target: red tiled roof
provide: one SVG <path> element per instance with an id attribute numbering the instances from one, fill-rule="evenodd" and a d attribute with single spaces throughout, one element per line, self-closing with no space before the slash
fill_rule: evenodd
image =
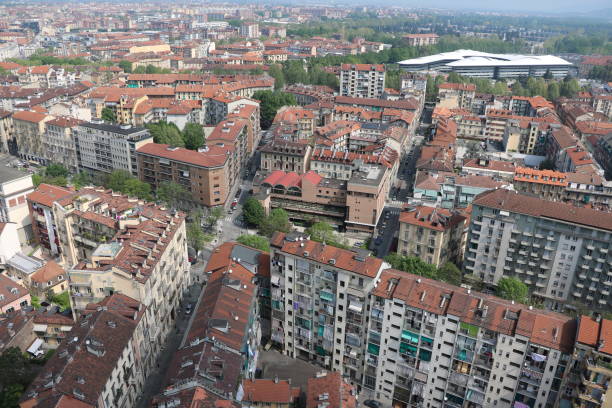
<path id="1" fill-rule="evenodd" d="M 365 71 L 371 71 L 384 72 L 385 68 L 383 64 L 342 64 L 341 66 L 341 70 L 346 71 L 350 70 Z"/>
<path id="2" fill-rule="evenodd" d="M 294 390 L 288 380 L 280 380 L 278 381 L 266 379 L 256 379 L 252 380 L 243 380 L 242 384 L 244 393 L 243 401 L 247 401 L 257 403 L 268 403 L 289 404 L 294 402 Z"/>
<path id="3" fill-rule="evenodd" d="M 454 83 L 444 83 L 439 85 L 439 89 L 450 89 L 454 90 L 471 91 L 475 91 L 476 89 L 476 85 L 472 84 Z"/>
<path id="4" fill-rule="evenodd" d="M 37 123 L 42 121 L 47 118 L 47 115 L 41 113 L 29 111 L 18 111 L 13 113 L 13 119 L 16 120 L 20 120 L 24 121 Z"/>
<path id="5" fill-rule="evenodd" d="M 53 207 L 53 202 L 62 199 L 71 195 L 75 192 L 71 190 L 66 188 L 42 183 L 38 186 L 36 190 L 28 195 L 27 198 L 30 202 L 34 203 L 41 204 L 47 207 Z"/>
<path id="6" fill-rule="evenodd" d="M 58 264 L 54 260 L 49 260 L 46 264 L 31 275 L 30 279 L 35 282 L 44 283 L 52 280 L 60 276 L 66 276 L 65 270 Z"/>
<path id="7" fill-rule="evenodd" d="M 521 194 L 514 191 L 503 189 L 496 189 L 481 194 L 475 198 L 472 205 L 479 205 L 496 209 L 539 217 L 554 219 L 568 222 L 612 231 L 612 218 L 607 214 L 594 209 L 581 207 L 576 207 L 572 205 L 559 202 L 553 202 L 545 200 L 525 194 Z"/>
<path id="8" fill-rule="evenodd" d="M 357 404 L 356 398 L 353 394 L 353 387 L 345 382 L 338 371 L 328 372 L 323 375 L 308 379 L 306 395 L 306 408 L 317 408 L 321 402 L 319 397 L 323 394 L 327 394 L 327 399 L 324 401 L 329 404 L 329 408 L 356 408 Z"/>
<path id="9" fill-rule="evenodd" d="M 149 143 L 137 149 L 137 153 L 166 158 L 171 160 L 178 161 L 202 167 L 220 167 L 224 165 L 228 159 L 230 149 L 216 145 L 208 146 L 208 151 L 198 152 L 182 148 L 172 148 L 166 144 Z"/>
<path id="10" fill-rule="evenodd" d="M 612 355 L 612 320 L 604 319 L 602 317 L 600 322 L 598 322 L 591 317 L 582 315 L 580 319 L 576 341 L 594 348 L 597 348 L 599 344 L 603 345 L 599 351 L 607 354 Z"/>
<path id="11" fill-rule="evenodd" d="M 333 263 L 335 267 L 349 271 L 354 273 L 372 278 L 377 275 L 383 263 L 382 259 L 369 256 L 362 261 L 357 259 L 356 252 L 347 249 L 343 249 L 309 240 L 299 241 L 288 241 L 283 239 L 280 250 L 293 255 L 310 259 L 320 263 L 326 264 Z M 280 232 L 274 235 L 279 235 L 286 236 Z M 307 251 L 308 255 L 304 255 Z M 277 237 L 276 240 L 281 239 Z"/>
<path id="12" fill-rule="evenodd" d="M 412 207 L 400 213 L 399 222 L 418 226 L 437 231 L 445 231 L 465 221 L 467 218 L 457 213 L 453 213 L 447 209 L 424 206 L 418 206 L 416 207 Z"/>

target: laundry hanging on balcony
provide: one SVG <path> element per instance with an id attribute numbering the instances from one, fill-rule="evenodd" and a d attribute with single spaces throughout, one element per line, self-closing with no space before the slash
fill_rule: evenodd
<path id="1" fill-rule="evenodd" d="M 537 362 L 541 362 L 546 361 L 547 357 L 544 355 L 539 354 L 534 352 L 532 352 L 531 355 L 532 360 Z"/>

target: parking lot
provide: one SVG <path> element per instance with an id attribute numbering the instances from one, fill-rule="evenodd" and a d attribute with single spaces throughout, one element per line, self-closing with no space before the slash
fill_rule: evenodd
<path id="1" fill-rule="evenodd" d="M 262 378 L 268 378 L 291 379 L 292 386 L 299 386 L 305 393 L 308 378 L 314 377 L 317 371 L 321 371 L 323 369 L 303 360 L 291 358 L 275 350 L 264 351 L 262 350 L 259 354 L 257 365 L 262 374 Z"/>

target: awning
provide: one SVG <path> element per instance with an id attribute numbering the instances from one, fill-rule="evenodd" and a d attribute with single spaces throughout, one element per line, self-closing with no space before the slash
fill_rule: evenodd
<path id="1" fill-rule="evenodd" d="M 48 325 L 46 324 L 34 324 L 33 329 L 33 331 L 38 332 L 46 332 Z"/>
<path id="2" fill-rule="evenodd" d="M 354 302 L 350 302 L 349 305 L 349 310 L 359 313 L 363 312 L 362 311 L 362 306 L 360 303 Z"/>
<path id="3" fill-rule="evenodd" d="M 334 300 L 334 295 L 330 293 L 323 291 L 320 292 L 320 297 L 321 299 L 326 301 L 333 302 Z"/>
<path id="4" fill-rule="evenodd" d="M 380 347 L 380 346 L 370 343 L 368 345 L 368 352 L 377 356 L 379 355 Z"/>
<path id="5" fill-rule="evenodd" d="M 27 352 L 36 356 L 37 355 L 42 354 L 42 351 L 39 351 L 43 343 L 43 340 L 37 338 L 27 350 Z"/>
<path id="6" fill-rule="evenodd" d="M 273 275 L 271 278 L 271 283 L 276 286 L 280 286 L 280 276 L 278 275 Z"/>
<path id="7" fill-rule="evenodd" d="M 414 346 L 412 346 L 402 342 L 400 342 L 400 353 L 404 354 L 408 354 L 414 356 L 416 356 L 417 348 Z"/>
<path id="8" fill-rule="evenodd" d="M 72 330 L 72 326 L 61 326 L 60 330 L 63 331 L 68 332 Z"/>
<path id="9" fill-rule="evenodd" d="M 403 330 L 401 335 L 402 339 L 404 339 L 416 344 L 417 343 L 419 342 L 419 337 L 418 335 L 406 330 Z"/>
<path id="10" fill-rule="evenodd" d="M 541 362 L 546 360 L 546 356 L 533 352 L 532 351 L 531 356 L 532 360 L 537 362 Z"/>

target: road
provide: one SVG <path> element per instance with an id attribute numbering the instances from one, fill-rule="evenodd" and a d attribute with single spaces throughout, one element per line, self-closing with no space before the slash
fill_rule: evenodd
<path id="1" fill-rule="evenodd" d="M 400 209 L 395 207 L 386 207 L 383 211 L 378 223 L 374 237 L 371 242 L 370 248 L 377 257 L 384 258 L 391 250 L 395 235 L 399 227 L 399 219 Z"/>

